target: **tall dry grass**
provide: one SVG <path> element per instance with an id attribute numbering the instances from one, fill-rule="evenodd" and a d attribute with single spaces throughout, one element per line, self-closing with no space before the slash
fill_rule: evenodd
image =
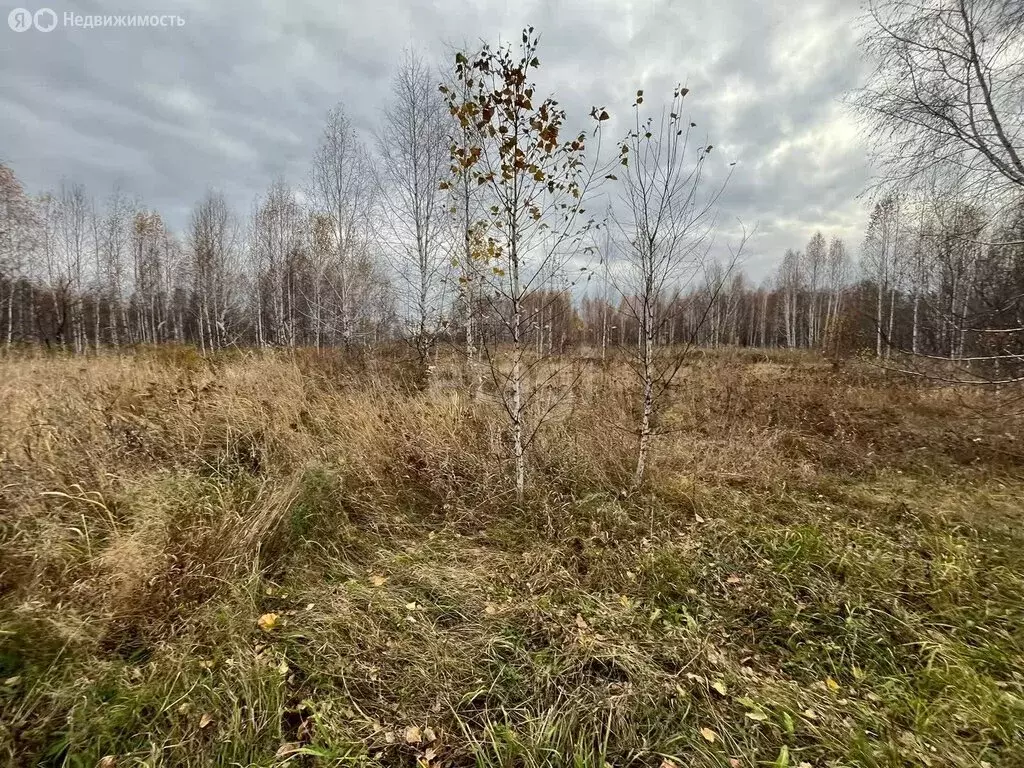
<path id="1" fill-rule="evenodd" d="M 493 394 L 470 397 L 455 360 L 441 361 L 429 391 L 420 393 L 394 361 L 313 353 L 237 353 L 207 359 L 185 349 L 83 359 L 31 357 L 0 360 L 0 676 L 1 742 L 12 764 L 86 765 L 110 754 L 118 765 L 265 764 L 275 758 L 300 764 L 400 764 L 413 759 L 491 765 L 660 763 L 663 758 L 718 765 L 730 755 L 777 759 L 782 746 L 835 762 L 859 753 L 895 766 L 903 731 L 938 739 L 927 726 L 888 732 L 878 749 L 858 746 L 843 718 L 872 723 L 897 711 L 866 698 L 845 716 L 832 691 L 804 687 L 869 665 L 880 678 L 872 692 L 916 686 L 920 706 L 945 707 L 937 722 L 970 734 L 949 760 L 1008 755 L 1022 718 L 1012 702 L 984 702 L 995 683 L 1014 686 L 1004 664 L 1020 656 L 1020 637 L 1002 623 L 973 661 L 948 599 L 959 589 L 1012 614 L 1021 607 L 1006 591 L 1020 582 L 1019 561 L 984 548 L 1014 540 L 1021 461 L 1019 418 L 1002 410 L 998 392 L 930 388 L 853 363 L 845 370 L 803 354 L 696 353 L 681 372 L 660 425 L 649 486 L 637 495 L 624 492 L 632 469 L 635 391 L 625 365 L 562 360 L 568 386 L 541 393 L 536 408 L 549 414 L 531 451 L 528 498 L 515 502 L 499 405 Z M 974 686 L 959 699 L 936 681 L 921 682 L 916 643 L 931 642 L 958 685 Z M 863 610 L 868 647 L 851 639 L 839 615 Z M 820 712 L 797 739 L 780 713 Z M 405 739 L 403 730 L 430 722 L 444 739 Z M 744 712 L 772 712 L 782 729 L 754 728 Z M 922 552 L 902 565 L 884 559 L 910 542 Z M 255 620 L 266 613 L 280 616 L 284 630 L 262 632 Z M 987 591 L 973 557 L 999 569 Z M 721 681 L 723 690 L 743 689 L 754 708 L 708 686 Z M 928 627 L 929 611 L 958 628 Z M 720 741 L 703 739 L 697 722 L 713 729 Z M 874 614 L 891 604 L 893 624 Z M 1000 717 L 1012 730 L 992 736 Z"/>

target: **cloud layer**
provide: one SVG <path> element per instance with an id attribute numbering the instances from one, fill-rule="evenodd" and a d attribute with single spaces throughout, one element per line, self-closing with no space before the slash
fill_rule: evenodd
<path id="1" fill-rule="evenodd" d="M 452 46 L 518 38 L 521 27 L 531 24 L 542 34 L 540 88 L 555 94 L 582 126 L 591 105 L 606 105 L 616 118 L 609 127 L 611 137 L 621 132 L 635 89 L 644 88 L 650 104 L 680 81 L 690 87 L 689 114 L 710 139 L 720 163 L 738 162 L 721 207 L 726 238 L 737 220 L 759 227 L 745 266 L 754 278 L 766 277 L 786 247 L 801 247 L 817 228 L 858 244 L 866 215 L 857 198 L 868 176 L 863 146 L 839 98 L 863 78 L 853 25 L 858 0 L 702 1 L 654 0 L 406 0 L 274 2 L 81 0 L 73 6 L 50 5 L 58 14 L 177 14 L 187 22 L 181 27 L 57 28 L 52 32 L 0 30 L 0 154 L 32 191 L 55 187 L 63 179 L 84 183 L 92 195 L 103 197 L 116 184 L 162 212 L 174 227 L 184 225 L 191 207 L 209 186 L 222 190 L 242 213 L 277 175 L 301 185 L 327 110 L 340 100 L 368 140 L 379 116 L 394 65 L 408 46 L 441 64 Z"/>

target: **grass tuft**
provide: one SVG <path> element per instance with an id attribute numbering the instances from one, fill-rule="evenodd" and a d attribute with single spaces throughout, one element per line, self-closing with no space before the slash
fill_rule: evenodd
<path id="1" fill-rule="evenodd" d="M 1019 417 L 999 410 L 998 393 L 929 390 L 852 365 L 842 371 L 807 355 L 706 354 L 688 365 L 674 393 L 644 493 L 626 493 L 632 451 L 630 381 L 624 368 L 583 367 L 572 396 L 538 434 L 531 459 L 533 481 L 522 503 L 512 494 L 496 402 L 463 395 L 456 366 L 441 361 L 428 391 L 378 357 L 236 353 L 206 358 L 187 350 L 145 350 L 130 358 L 0 360 L 6 417 L 0 427 L 0 753 L 10 765 L 87 766 L 574 766 L 1018 766 L 1024 751 L 1024 550 L 1020 522 L 1024 494 Z"/>

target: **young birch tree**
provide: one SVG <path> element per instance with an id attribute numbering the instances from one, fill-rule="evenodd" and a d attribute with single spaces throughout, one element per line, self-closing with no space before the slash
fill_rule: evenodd
<path id="1" fill-rule="evenodd" d="M 237 267 L 235 262 L 238 227 L 222 194 L 209 191 L 193 210 L 188 231 L 188 248 L 191 262 L 189 272 L 193 282 L 193 293 L 195 297 L 196 333 L 202 351 L 219 349 L 227 345 L 227 314 L 229 307 L 231 278 Z"/>
<path id="2" fill-rule="evenodd" d="M 273 341 L 276 345 L 293 347 L 297 344 L 296 275 L 296 262 L 303 255 L 305 242 L 305 221 L 302 210 L 292 189 L 281 179 L 273 183 L 257 209 L 252 225 L 252 247 L 257 251 L 257 259 L 266 271 L 258 277 L 264 281 L 270 305 L 270 330 Z"/>
<path id="3" fill-rule="evenodd" d="M 839 347 L 838 322 L 843 312 L 843 303 L 850 265 L 845 244 L 840 238 L 833 238 L 829 245 L 826 268 L 826 279 L 828 294 L 822 337 L 822 349 L 828 353 L 829 349 L 835 357 L 839 357 Z"/>
<path id="4" fill-rule="evenodd" d="M 80 354 L 86 351 L 86 336 L 83 303 L 86 281 L 86 260 L 89 232 L 88 221 L 90 205 L 83 186 L 79 184 L 62 184 L 59 192 L 60 222 L 58 234 L 63 264 L 62 272 L 68 277 L 71 300 L 69 305 L 72 337 L 75 352 Z"/>
<path id="5" fill-rule="evenodd" d="M 682 115 L 688 89 L 677 86 L 669 105 L 658 120 L 640 118 L 644 91 L 638 91 L 634 105 L 634 126 L 620 144 L 620 160 L 623 170 L 623 215 L 618 225 L 623 236 L 624 265 L 618 277 L 624 305 L 639 328 L 634 366 L 641 386 L 636 461 L 632 481 L 634 488 L 642 484 L 648 464 L 652 437 L 656 432 L 661 398 L 677 374 L 688 346 L 659 346 L 659 339 L 670 318 L 667 309 L 695 277 L 705 271 L 717 204 L 729 175 L 718 185 L 709 185 L 704 172 L 713 147 L 692 141 L 694 124 Z M 728 268 L 719 272 L 717 284 L 710 288 L 691 329 L 690 344 L 717 299 L 726 275 L 735 263 L 738 251 Z"/>
<path id="6" fill-rule="evenodd" d="M 9 348 L 13 344 L 15 323 L 15 308 L 21 283 L 31 278 L 30 260 L 35 248 L 36 221 L 32 204 L 20 182 L 10 168 L 0 163 L 0 284 L 7 283 L 7 295 L 0 298 L 0 303 L 5 313 L 5 345 Z M 20 336 L 26 336 L 23 323 Z"/>
<path id="7" fill-rule="evenodd" d="M 473 87 L 468 84 L 469 78 L 458 78 L 454 72 L 447 73 L 440 89 L 449 112 L 447 140 L 449 148 L 449 178 L 438 186 L 449 191 L 449 211 L 452 216 L 455 250 L 452 263 L 458 289 L 457 311 L 462 316 L 463 330 L 464 374 L 471 396 L 478 398 L 482 396 L 484 379 L 481 363 L 482 316 L 481 276 L 474 259 L 474 253 L 483 253 L 487 236 L 487 221 L 482 221 L 478 207 L 480 201 L 472 163 L 467 166 L 457 149 L 475 146 L 477 135 L 475 122 L 458 120 L 455 105 L 467 103 L 472 96 Z"/>
<path id="8" fill-rule="evenodd" d="M 343 344 L 347 350 L 354 341 L 357 319 L 357 303 L 363 286 L 359 285 L 361 267 L 365 266 L 366 230 L 372 198 L 372 177 L 366 151 L 340 104 L 330 110 L 320 143 L 314 155 L 310 192 L 315 212 L 330 217 L 333 225 L 334 260 L 328 271 L 332 276 L 326 286 L 317 289 L 317 303 L 329 300 L 336 305 Z"/>
<path id="9" fill-rule="evenodd" d="M 528 412 L 540 387 L 530 380 L 538 361 L 528 359 L 526 310 L 541 292 L 541 275 L 553 273 L 578 253 L 590 222 L 583 222 L 583 203 L 598 172 L 586 162 L 586 133 L 562 137 L 566 114 L 552 97 L 540 99 L 530 75 L 539 65 L 536 36 L 532 27 L 524 30 L 518 51 L 507 45 L 495 49 L 486 44 L 474 53 L 456 53 L 453 84 L 440 87 L 465 139 L 455 136 L 451 149 L 452 163 L 467 175 L 483 216 L 481 241 L 470 256 L 488 278 L 488 300 L 510 343 L 507 366 L 488 351 L 491 374 L 507 419 L 517 497 L 523 498 L 527 476 L 527 452 L 545 417 L 542 411 L 531 422 Z M 606 111 L 596 108 L 590 114 L 597 123 L 609 118 Z M 445 188 L 460 181 L 457 173 Z"/>
<path id="10" fill-rule="evenodd" d="M 384 110 L 383 121 L 376 136 L 378 161 L 376 167 L 382 226 L 377 233 L 399 281 L 399 289 L 407 314 L 408 327 L 416 354 L 418 376 L 421 386 L 427 385 L 429 358 L 445 320 L 451 262 L 450 245 L 450 222 L 441 183 L 448 175 L 450 153 L 447 141 L 448 116 L 432 70 L 414 54 L 407 52 L 393 80 L 391 101 Z"/>
<path id="11" fill-rule="evenodd" d="M 870 219 L 863 249 L 863 265 L 875 285 L 875 326 L 876 358 L 888 356 L 891 346 L 891 311 L 897 284 L 901 217 L 900 202 L 896 197 L 888 196 L 874 207 Z M 890 307 L 890 324 L 886 325 L 886 302 L 888 294 Z"/>

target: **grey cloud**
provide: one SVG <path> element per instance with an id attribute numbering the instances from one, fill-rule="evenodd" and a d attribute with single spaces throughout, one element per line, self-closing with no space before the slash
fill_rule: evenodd
<path id="1" fill-rule="evenodd" d="M 242 213 L 277 175 L 301 186 L 327 109 L 340 100 L 368 141 L 383 105 L 392 68 L 404 48 L 413 47 L 446 64 L 450 45 L 517 39 L 522 25 L 533 24 L 542 35 L 540 87 L 555 94 L 582 128 L 591 105 L 607 106 L 615 118 L 605 127 L 611 140 L 624 129 L 635 88 L 644 88 L 651 105 L 681 80 L 692 89 L 686 107 L 716 147 L 717 175 L 734 159 L 738 164 L 723 200 L 722 227 L 735 230 L 735 219 L 760 226 L 747 266 L 756 278 L 766 274 L 786 247 L 800 247 L 816 228 L 855 238 L 865 216 L 856 198 L 867 176 L 862 149 L 846 126 L 837 100 L 861 75 L 851 24 L 858 0 L 784 0 L 772 4 L 733 0 L 686 3 L 657 0 L 527 0 L 432 0 L 242 2 L 88 0 L 51 8 L 82 14 L 177 13 L 187 21 L 182 28 L 61 29 L 49 33 L 0 31 L 0 155 L 34 191 L 54 187 L 64 178 L 81 182 L 101 198 L 117 183 L 182 227 L 192 204 L 210 185 L 222 189 Z M 838 137 L 828 137 L 827 126 L 837 126 Z"/>

